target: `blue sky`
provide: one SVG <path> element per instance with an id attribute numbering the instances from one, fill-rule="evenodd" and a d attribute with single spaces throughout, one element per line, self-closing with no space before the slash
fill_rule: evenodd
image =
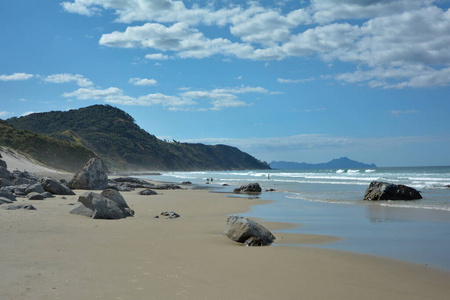
<path id="1" fill-rule="evenodd" d="M 450 165 L 450 1 L 414 0 L 208 1 L 132 0 L 85 0 L 55 1 L 16 0 L 0 2 L 0 119 L 37 112 L 74 109 L 95 104 L 110 104 L 128 112 L 144 130 L 163 139 L 213 144 L 222 143 L 235 146 L 264 161 L 281 160 L 316 163 L 343 156 L 382 166 Z"/>

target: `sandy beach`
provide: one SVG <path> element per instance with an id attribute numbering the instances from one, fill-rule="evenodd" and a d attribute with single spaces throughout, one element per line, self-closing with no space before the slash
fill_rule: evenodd
<path id="1" fill-rule="evenodd" d="M 32 201 L 37 211 L 14 210 L 10 211 L 0 209 L 0 250 L 2 254 L 1 264 L 0 299 L 253 299 L 447 299 L 450 294 L 450 274 L 426 267 L 378 257 L 314 248 L 314 244 L 333 242 L 335 237 L 278 233 L 277 229 L 288 228 L 289 224 L 260 222 L 275 234 L 277 244 L 266 247 L 243 247 L 222 235 L 228 215 L 243 213 L 253 205 L 264 205 L 265 201 L 228 197 L 224 194 L 198 190 L 187 189 L 165 191 L 153 196 L 141 196 L 135 191 L 121 193 L 135 213 L 135 217 L 118 220 L 96 220 L 81 216 L 69 214 L 70 204 L 77 202 L 78 196 L 60 196 L 42 201 Z M 173 210 L 182 216 L 177 219 L 153 218 L 162 211 Z M 9 169 L 15 169 L 14 162 L 9 160 Z M 49 170 L 35 170 L 38 175 L 42 171 L 48 175 Z M 54 173 L 55 178 L 68 174 Z M 76 190 L 77 195 L 85 191 Z M 304 244 L 299 247 L 291 244 Z"/>

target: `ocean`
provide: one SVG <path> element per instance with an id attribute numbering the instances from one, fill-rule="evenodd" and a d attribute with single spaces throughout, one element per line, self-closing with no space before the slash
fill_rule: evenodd
<path id="1" fill-rule="evenodd" d="M 217 192 L 232 192 L 233 188 L 249 183 L 258 182 L 264 190 L 257 198 L 271 200 L 265 205 L 256 205 L 248 212 L 240 214 L 243 216 L 277 222 L 287 222 L 297 224 L 297 228 L 284 231 L 297 233 L 332 235 L 342 239 L 327 245 L 313 245 L 319 247 L 361 253 L 397 259 L 425 265 L 450 271 L 450 167 L 400 167 L 392 168 L 322 170 L 278 170 L 232 171 L 178 172 L 166 172 L 159 176 L 142 176 L 146 178 L 160 181 L 177 182 L 190 181 L 195 186 Z M 420 191 L 423 199 L 410 201 L 363 201 L 364 192 L 373 180 L 410 186 Z M 229 195 L 233 197 L 242 197 L 244 201 L 251 201 L 252 197 L 235 195 Z M 271 192 L 264 191 L 270 189 L 276 190 Z"/>

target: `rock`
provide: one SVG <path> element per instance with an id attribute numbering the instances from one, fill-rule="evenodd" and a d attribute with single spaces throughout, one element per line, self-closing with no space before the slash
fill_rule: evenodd
<path id="1" fill-rule="evenodd" d="M 165 184 L 159 185 L 152 187 L 153 189 L 162 190 L 170 190 L 181 189 L 181 187 L 172 183 L 168 184 Z"/>
<path id="2" fill-rule="evenodd" d="M 42 186 L 43 186 L 44 190 L 52 194 L 57 195 L 75 195 L 75 193 L 69 188 L 63 184 L 54 179 L 50 177 L 45 177 L 40 180 Z"/>
<path id="3" fill-rule="evenodd" d="M 184 181 L 186 182 L 182 182 L 182 185 L 190 185 L 193 183 L 189 181 Z"/>
<path id="4" fill-rule="evenodd" d="M 27 198 L 30 200 L 43 200 L 46 198 L 40 193 L 35 192 L 31 192 L 27 194 Z"/>
<path id="5" fill-rule="evenodd" d="M 4 209 L 9 210 L 15 210 L 19 209 L 30 210 L 36 210 L 36 209 L 33 205 L 29 204 L 20 204 L 14 205 L 10 204 L 5 206 L 4 205 Z"/>
<path id="6" fill-rule="evenodd" d="M 51 193 L 49 192 L 45 192 L 40 194 L 45 198 L 52 198 L 56 197 Z"/>
<path id="7" fill-rule="evenodd" d="M 130 211 L 114 201 L 94 192 L 85 192 L 84 194 L 80 195 L 77 203 L 73 207 L 70 211 L 71 214 L 83 215 L 95 219 L 118 219 L 125 218 L 132 215 Z"/>
<path id="8" fill-rule="evenodd" d="M 74 189 L 96 190 L 100 190 L 108 188 L 108 178 L 107 174 L 108 170 L 104 164 L 100 159 L 96 158 L 91 158 L 88 162 L 83 168 L 83 169 L 77 172 L 69 183 L 69 188 Z"/>
<path id="9" fill-rule="evenodd" d="M 128 205 L 122 195 L 117 191 L 113 189 L 107 189 L 103 191 L 102 191 L 101 195 L 106 198 L 112 201 L 113 201 L 119 205 L 121 209 L 129 213 L 129 216 L 134 216 L 134 211 L 130 209 Z"/>
<path id="10" fill-rule="evenodd" d="M 160 214 L 161 215 L 166 217 L 166 219 L 172 219 L 179 218 L 180 216 L 180 215 L 172 211 L 165 211 Z"/>
<path id="11" fill-rule="evenodd" d="M 154 184 L 149 183 L 149 182 L 132 177 L 120 177 L 110 180 L 109 181 L 109 187 L 120 191 L 131 191 L 132 189 L 139 188 L 149 188 L 154 187 Z"/>
<path id="12" fill-rule="evenodd" d="M 12 201 L 16 201 L 16 197 L 9 191 L 4 189 L 0 189 L 0 197 L 2 197 L 8 199 Z"/>
<path id="13" fill-rule="evenodd" d="M 275 192 L 276 190 L 272 188 L 271 189 L 267 189 L 264 191 L 269 192 Z"/>
<path id="14" fill-rule="evenodd" d="M 0 159 L 0 167 L 4 167 L 2 168 L 7 169 L 7 164 L 4 160 Z"/>
<path id="15" fill-rule="evenodd" d="M 364 200 L 374 201 L 383 200 L 411 200 L 422 199 L 422 197 L 418 191 L 413 188 L 403 185 L 397 185 L 389 183 L 384 182 L 372 181 L 366 191 L 364 196 Z"/>
<path id="16" fill-rule="evenodd" d="M 249 183 L 251 184 L 244 185 L 238 188 L 234 189 L 234 193 L 261 193 L 262 190 L 259 184 L 257 183 Z"/>
<path id="17" fill-rule="evenodd" d="M 0 187 L 3 187 L 12 185 L 12 182 L 9 180 L 4 178 L 0 178 Z"/>
<path id="18" fill-rule="evenodd" d="M 157 192 L 150 189 L 146 189 L 141 191 L 140 190 L 139 195 L 157 195 Z"/>
<path id="19" fill-rule="evenodd" d="M 0 197 L 0 205 L 3 204 L 8 204 L 13 203 L 13 201 L 4 197 Z"/>
<path id="20" fill-rule="evenodd" d="M 236 216 L 231 216 L 227 219 L 227 223 L 223 234 L 232 240 L 241 243 L 243 243 L 248 246 L 261 246 L 270 245 L 275 239 L 271 232 L 261 225 L 247 218 Z"/>
<path id="21" fill-rule="evenodd" d="M 25 193 L 28 194 L 34 192 L 40 194 L 45 192 L 44 188 L 43 187 L 40 183 L 36 183 L 31 185 L 30 185 L 26 188 Z"/>

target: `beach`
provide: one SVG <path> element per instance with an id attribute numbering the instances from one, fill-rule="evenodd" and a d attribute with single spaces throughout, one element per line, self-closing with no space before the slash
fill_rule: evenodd
<path id="1" fill-rule="evenodd" d="M 336 241 L 337 237 L 329 236 L 286 233 L 278 230 L 293 228 L 293 224 L 258 221 L 276 235 L 276 245 L 261 247 L 245 247 L 230 240 L 222 234 L 228 216 L 247 213 L 253 206 L 265 205 L 269 202 L 262 199 L 232 198 L 223 193 L 212 193 L 207 190 L 185 189 L 159 191 L 159 195 L 143 196 L 137 194 L 138 190 L 120 193 L 135 212 L 135 216 L 119 220 L 97 220 L 68 213 L 72 205 L 84 191 L 76 190 L 76 196 L 61 196 L 31 203 L 38 209 L 34 211 L 17 210 L 11 211 L 0 209 L 0 250 L 3 256 L 0 262 L 1 276 L 0 299 L 255 299 L 446 299 L 450 293 L 450 273 L 428 267 L 375 256 L 325 249 L 314 247 Z M 182 216 L 176 219 L 154 218 L 162 212 L 171 210 Z M 55 178 L 69 174 L 54 173 Z M 15 169 L 10 160 L 8 169 Z"/>

